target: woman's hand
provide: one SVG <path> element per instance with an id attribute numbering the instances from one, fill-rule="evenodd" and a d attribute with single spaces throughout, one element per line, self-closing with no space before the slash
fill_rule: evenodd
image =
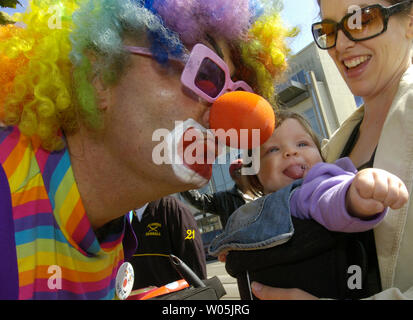
<path id="1" fill-rule="evenodd" d="M 218 256 L 218 260 L 221 262 L 225 263 L 226 262 L 226 258 L 229 252 L 228 250 L 226 251 L 220 252 Z"/>
<path id="2" fill-rule="evenodd" d="M 253 293 L 256 297 L 262 300 L 318 300 L 318 298 L 300 289 L 289 289 L 277 288 L 264 285 L 257 282 L 252 282 L 252 285 L 251 285 Z"/>

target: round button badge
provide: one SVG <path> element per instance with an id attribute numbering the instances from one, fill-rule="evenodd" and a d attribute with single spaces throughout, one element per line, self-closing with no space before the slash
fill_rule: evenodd
<path id="1" fill-rule="evenodd" d="M 115 288 L 117 297 L 121 300 L 123 300 L 127 299 L 131 292 L 133 287 L 134 279 L 134 271 L 132 265 L 128 262 L 124 262 L 120 267 L 117 273 L 116 280 Z"/>

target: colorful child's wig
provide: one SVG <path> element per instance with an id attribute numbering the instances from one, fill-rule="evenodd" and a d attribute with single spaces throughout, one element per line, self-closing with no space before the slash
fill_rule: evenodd
<path id="1" fill-rule="evenodd" d="M 18 21 L 17 26 L 0 27 L 0 120 L 9 125 L 18 125 L 23 134 L 40 138 L 45 149 L 54 150 L 62 147 L 61 132 L 70 133 L 77 129 L 80 121 L 92 128 L 98 128 L 102 125 L 92 80 L 97 76 L 108 85 L 115 84 L 121 74 L 129 56 L 123 49 L 123 40 L 126 33 L 140 39 L 144 34 L 150 42 L 150 47 L 159 64 L 167 65 L 169 56 L 180 57 L 187 48 L 212 36 L 218 36 L 228 42 L 232 49 L 232 58 L 237 68 L 236 77 L 247 81 L 257 93 L 272 101 L 274 97 L 274 82 L 286 68 L 286 58 L 289 52 L 285 38 L 294 36 L 295 30 L 287 30 L 281 21 L 279 0 L 68 0 L 30 0 L 27 13 L 14 15 L 13 19 Z"/>

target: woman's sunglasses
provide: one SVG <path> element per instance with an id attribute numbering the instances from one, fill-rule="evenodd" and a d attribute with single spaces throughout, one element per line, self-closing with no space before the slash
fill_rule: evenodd
<path id="1" fill-rule="evenodd" d="M 181 77 L 181 81 L 183 85 L 191 90 L 200 97 L 208 102 L 212 103 L 220 96 L 229 91 L 244 91 L 253 92 L 252 88 L 244 81 L 240 81 L 232 82 L 228 65 L 213 51 L 203 44 L 196 44 L 193 48 L 190 54 L 183 59 L 169 58 L 172 60 L 176 60 L 185 64 Z M 153 55 L 148 48 L 139 47 L 125 46 L 124 48 L 130 53 L 152 57 Z"/>
<path id="2" fill-rule="evenodd" d="M 321 49 L 330 49 L 336 46 L 338 31 L 341 29 L 348 39 L 355 42 L 370 39 L 378 36 L 387 30 L 388 21 L 391 16 L 404 10 L 411 4 L 413 0 L 408 0 L 388 7 L 384 7 L 379 4 L 377 4 L 365 7 L 358 11 L 345 15 L 339 23 L 328 19 L 312 24 L 312 33 L 317 46 Z M 359 25 L 355 24 L 354 21 L 357 21 L 356 15 L 360 14 Z"/>

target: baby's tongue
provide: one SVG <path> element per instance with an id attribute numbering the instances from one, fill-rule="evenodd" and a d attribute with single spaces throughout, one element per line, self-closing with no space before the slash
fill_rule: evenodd
<path id="1" fill-rule="evenodd" d="M 290 166 L 282 172 L 285 174 L 285 175 L 294 180 L 302 178 L 304 174 L 304 170 L 302 166 L 303 165 L 293 165 L 291 166 Z"/>

